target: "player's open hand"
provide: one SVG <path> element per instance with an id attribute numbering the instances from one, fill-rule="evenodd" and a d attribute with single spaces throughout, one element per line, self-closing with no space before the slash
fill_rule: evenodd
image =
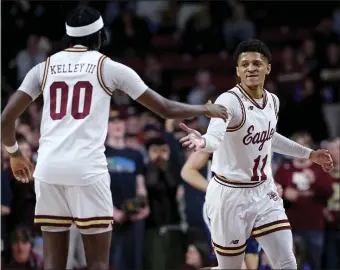
<path id="1" fill-rule="evenodd" d="M 179 141 L 182 145 L 183 147 L 187 147 L 192 150 L 196 151 L 201 148 L 204 148 L 205 146 L 205 140 L 199 132 L 195 130 L 190 128 L 184 124 L 182 123 L 179 124 L 180 128 L 184 130 L 188 135 L 180 139 Z"/>
<path id="2" fill-rule="evenodd" d="M 206 111 L 205 115 L 210 118 L 221 118 L 225 121 L 228 119 L 228 115 L 227 110 L 223 105 L 217 104 L 212 104 L 212 103 L 209 99 L 208 103 L 205 104 Z"/>
<path id="3" fill-rule="evenodd" d="M 323 170 L 326 172 L 330 172 L 333 168 L 333 161 L 331 156 L 328 151 L 329 150 L 322 149 L 318 149 L 320 150 L 313 151 L 310 156 L 309 159 L 315 163 L 316 163 L 322 166 Z"/>
<path id="4" fill-rule="evenodd" d="M 28 158 L 24 157 L 20 152 L 15 154 L 17 155 L 11 155 L 10 158 L 10 164 L 14 177 L 19 181 L 23 183 L 27 183 L 32 179 L 33 175 L 33 166 L 31 162 Z"/>

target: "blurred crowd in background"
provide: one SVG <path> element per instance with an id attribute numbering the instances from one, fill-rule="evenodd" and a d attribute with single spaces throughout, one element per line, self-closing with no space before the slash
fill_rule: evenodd
<path id="1" fill-rule="evenodd" d="M 312 148 L 322 146 L 330 150 L 335 163 L 335 170 L 329 175 L 307 161 L 274 155 L 272 162 L 276 180 L 284 187 L 283 198 L 294 235 L 295 251 L 300 269 L 340 269 L 340 139 L 340 92 L 340 5 L 336 2 L 272 2 L 227 0 L 223 1 L 180 1 L 170 0 L 136 1 L 34 1 L 20 0 L 2 2 L 2 67 L 1 72 L 2 108 L 32 67 L 60 49 L 67 12 L 80 5 L 89 5 L 96 8 L 102 13 L 109 39 L 101 51 L 106 55 L 135 69 L 150 88 L 169 98 L 193 104 L 202 104 L 233 87 L 237 81 L 232 53 L 239 42 L 246 39 L 259 38 L 269 46 L 273 54 L 272 71 L 264 87 L 280 97 L 280 107 L 278 132 Z M 202 214 L 204 194 L 185 183 L 181 178 L 180 171 L 189 153 L 179 145 L 178 140 L 184 134 L 178 127 L 178 121 L 160 119 L 137 104 L 121 91 L 115 91 L 112 100 L 106 151 L 114 204 L 117 209 L 114 215 L 115 222 L 110 263 L 116 270 L 141 269 L 165 270 L 170 269 L 196 269 L 209 264 L 209 242 L 205 235 Z M 10 171 L 7 152 L 2 148 L 1 178 L 1 223 L 2 263 L 9 268 L 41 268 L 43 260 L 41 232 L 33 224 L 35 202 L 34 183 L 22 184 L 15 181 Z M 43 100 L 39 98 L 17 122 L 17 137 L 21 151 L 35 163 L 39 139 L 39 130 Z M 86 264 L 80 235 L 76 228 L 71 227 L 69 268 L 84 268 Z M 189 126 L 205 132 L 210 119 L 203 117 L 185 121 Z M 271 269 L 263 253 L 259 268 Z M 139 199 L 146 191 L 148 195 L 148 205 Z"/>

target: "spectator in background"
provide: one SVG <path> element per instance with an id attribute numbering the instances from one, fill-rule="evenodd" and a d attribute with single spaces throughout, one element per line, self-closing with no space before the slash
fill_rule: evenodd
<path id="1" fill-rule="evenodd" d="M 326 48 L 328 44 L 337 41 L 339 41 L 339 37 L 333 29 L 332 26 L 332 18 L 327 16 L 328 17 L 322 18 L 320 22 L 316 27 L 315 40 L 317 40 L 317 49 L 321 56 L 323 54 L 324 48 Z"/>
<path id="2" fill-rule="evenodd" d="M 255 37 L 255 25 L 251 20 L 247 18 L 245 8 L 242 4 L 236 3 L 238 4 L 231 4 L 232 12 L 232 18 L 229 20 L 227 19 L 224 24 L 224 28 L 223 31 L 224 35 L 225 43 L 227 47 L 228 51 L 233 51 L 237 44 L 245 40 L 251 39 Z M 228 2 L 233 3 L 233 0 Z"/>
<path id="3" fill-rule="evenodd" d="M 130 8 L 124 7 L 121 11 L 119 15 L 113 22 L 111 26 L 112 38 L 112 49 L 115 55 L 123 55 L 128 57 L 137 55 L 140 56 L 144 56 L 149 46 L 150 40 L 152 36 L 147 23 L 145 19 L 141 18 Z"/>
<path id="4" fill-rule="evenodd" d="M 208 256 L 209 250 L 208 244 L 204 242 L 200 242 L 196 241 L 188 246 L 185 256 L 185 264 L 191 266 L 192 266 L 196 269 L 200 269 L 200 268 L 208 266 L 209 264 Z"/>
<path id="5" fill-rule="evenodd" d="M 8 216 L 11 212 L 12 197 L 11 182 L 10 184 L 11 178 L 11 174 L 7 164 L 4 161 L 5 158 L 6 160 L 6 156 L 2 154 L 1 173 L 1 252 L 5 252 L 5 257 L 7 254 L 9 242 L 8 244 Z M 3 151 L 3 153 L 7 153 L 7 151 Z"/>
<path id="6" fill-rule="evenodd" d="M 292 227 L 293 235 L 297 235 L 302 237 L 306 244 L 308 257 L 308 261 L 310 262 L 312 269 L 321 269 L 321 259 L 324 242 L 324 237 L 323 232 L 325 225 L 323 213 L 326 203 L 332 194 L 332 180 L 329 174 L 323 171 L 321 167 L 305 159 L 294 158 L 290 161 L 284 163 L 276 170 L 275 179 L 283 188 L 283 197 L 288 218 Z M 296 142 L 306 147 L 312 148 L 312 140 L 309 134 L 303 133 L 296 133 L 293 137 Z"/>
<path id="7" fill-rule="evenodd" d="M 303 41 L 301 48 L 299 53 L 298 51 L 298 57 L 302 58 L 300 60 L 299 58 L 299 63 L 304 66 L 304 72 L 309 76 L 313 77 L 317 76 L 320 62 L 320 57 L 321 56 L 317 55 L 316 46 L 314 39 L 310 38 L 308 38 Z"/>
<path id="8" fill-rule="evenodd" d="M 195 56 L 203 54 L 218 54 L 224 50 L 224 46 L 219 29 L 213 26 L 209 11 L 207 7 L 203 7 L 197 12 L 187 21 L 185 29 L 182 35 L 183 52 L 190 56 Z"/>
<path id="9" fill-rule="evenodd" d="M 329 151 L 333 159 L 334 164 L 334 168 L 331 174 L 333 182 L 332 184 L 333 190 L 333 196 L 328 200 L 327 209 L 325 212 L 326 222 L 327 220 L 326 235 L 326 244 L 325 248 L 326 266 L 327 269 L 340 269 L 340 260 L 339 256 L 340 252 L 340 138 L 337 138 L 328 142 L 327 142 L 325 146 Z"/>
<path id="10" fill-rule="evenodd" d="M 10 263 L 3 268 L 8 269 L 14 269 L 16 270 L 21 269 L 42 269 L 43 263 L 36 254 L 32 251 L 33 245 L 33 239 L 28 229 L 21 227 L 19 227 L 12 232 L 10 238 L 11 248 L 12 254 Z"/>
<path id="11" fill-rule="evenodd" d="M 320 98 L 320 94 L 315 83 L 311 77 L 307 77 L 302 81 L 301 85 L 296 85 L 294 93 L 294 100 L 290 105 L 289 111 L 290 110 L 294 113 L 294 123 L 290 120 L 293 131 L 300 130 L 307 130 L 311 135 L 313 139 L 317 141 L 321 141 L 328 137 L 328 133 L 327 128 L 322 111 L 322 99 Z"/>
<path id="12" fill-rule="evenodd" d="M 143 158 L 140 152 L 127 147 L 125 143 L 125 137 L 126 125 L 125 121 L 126 117 L 121 111 L 111 111 L 108 129 L 108 135 L 106 143 L 106 155 L 108 164 L 108 168 L 111 178 L 111 188 L 114 207 L 113 217 L 115 224 L 113 228 L 110 261 L 110 266 L 120 270 L 138 269 L 142 269 L 142 252 L 144 233 L 144 220 L 149 214 L 149 207 L 147 201 L 147 191 L 145 186 L 144 173 L 144 163 Z"/>
<path id="13" fill-rule="evenodd" d="M 291 46 L 287 46 L 282 50 L 281 57 L 281 64 L 278 68 L 277 80 L 280 85 L 280 90 L 286 97 L 291 94 L 297 83 L 301 81 L 304 76 L 303 68 L 301 64 L 297 60 L 296 53 Z"/>
<path id="14" fill-rule="evenodd" d="M 197 72 L 196 77 L 196 85 L 189 93 L 187 97 L 187 102 L 190 104 L 199 104 L 206 103 L 209 96 L 213 95 L 215 88 L 211 81 L 211 75 L 209 71 L 205 70 L 201 70 Z"/>
<path id="15" fill-rule="evenodd" d="M 179 266 L 183 261 L 184 253 L 182 244 L 181 221 L 176 196 L 180 181 L 179 170 L 170 161 L 170 149 L 163 137 L 151 139 L 145 143 L 148 151 L 149 161 L 146 172 L 146 183 L 149 196 L 149 203 L 151 211 L 149 216 L 146 221 L 146 229 L 144 254 L 145 260 L 145 269 L 158 270 L 162 270 L 173 269 Z"/>
<path id="16" fill-rule="evenodd" d="M 323 86 L 323 89 L 322 89 L 325 102 L 324 107 L 324 111 L 325 117 L 331 137 L 335 137 L 340 136 L 340 124 L 337 116 L 340 115 L 340 48 L 339 44 L 332 43 L 327 46 L 326 51 L 326 56 L 322 64 L 320 74 L 320 79 Z"/>
<path id="17" fill-rule="evenodd" d="M 17 84 L 20 85 L 23 79 L 30 69 L 36 65 L 46 60 L 46 53 L 40 50 L 39 47 L 39 42 L 40 38 L 38 36 L 34 35 L 30 35 L 27 40 L 27 45 L 26 49 L 23 50 L 18 53 L 16 57 L 17 77 Z"/>
<path id="18" fill-rule="evenodd" d="M 153 89 L 158 93 L 163 96 L 167 96 L 171 93 L 172 87 L 172 82 L 171 80 L 163 70 L 162 64 L 161 63 L 158 58 L 154 55 L 149 54 L 146 56 L 145 63 L 145 68 L 142 76 L 144 81 L 149 87 Z"/>
<path id="19" fill-rule="evenodd" d="M 167 3 L 167 7 L 161 13 L 161 20 L 159 26 L 158 24 L 157 34 L 161 35 L 166 34 L 174 34 L 178 31 L 177 26 L 178 13 L 179 9 L 179 5 L 177 1 L 175 0 L 168 0 Z M 148 2 L 151 3 L 153 2 Z"/>

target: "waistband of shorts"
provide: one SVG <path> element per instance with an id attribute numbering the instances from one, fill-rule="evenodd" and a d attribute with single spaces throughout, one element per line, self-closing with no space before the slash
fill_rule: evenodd
<path id="1" fill-rule="evenodd" d="M 216 174 L 215 173 L 214 179 L 216 182 L 222 185 L 234 188 L 253 188 L 258 186 L 264 183 L 265 181 L 266 180 L 259 181 L 255 181 L 243 182 L 232 180 L 220 175 Z"/>

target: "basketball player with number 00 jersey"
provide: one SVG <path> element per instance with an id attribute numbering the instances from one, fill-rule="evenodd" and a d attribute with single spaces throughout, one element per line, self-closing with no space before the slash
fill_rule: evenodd
<path id="1" fill-rule="evenodd" d="M 334 165 L 327 150 L 312 150 L 304 147 L 284 137 L 276 132 L 277 117 L 279 110 L 279 101 L 276 96 L 263 89 L 265 78 L 271 71 L 271 54 L 267 46 L 259 40 L 248 40 L 239 44 L 235 52 L 236 68 L 237 75 L 241 82 L 232 89 L 220 95 L 214 103 L 226 106 L 228 111 L 228 119 L 226 124 L 218 119 L 212 119 L 205 136 L 183 124 L 180 126 L 189 134 L 180 140 L 183 146 L 192 149 L 207 152 L 213 152 L 212 170 L 215 175 L 208 185 L 206 196 L 207 215 L 210 221 L 212 240 L 219 266 L 215 269 L 240 269 L 242 264 L 246 247 L 246 240 L 251 236 L 255 237 L 271 262 L 273 269 L 297 269 L 296 261 L 293 251 L 292 235 L 290 225 L 284 210 L 282 200 L 279 196 L 274 182 L 270 165 L 272 151 L 286 155 L 309 159 L 322 166 L 325 171 L 330 171 Z"/>
<path id="2" fill-rule="evenodd" d="M 41 226 L 44 240 L 44 269 L 65 269 L 66 265 L 68 244 L 68 234 L 70 226 L 74 222 L 82 233 L 88 267 L 92 269 L 107 269 L 108 265 L 113 217 L 113 207 L 110 189 L 110 182 L 105 155 L 104 143 L 107 133 L 111 94 L 118 88 L 146 107 L 164 118 L 187 118 L 202 115 L 227 119 L 227 111 L 223 105 L 209 104 L 193 106 L 168 100 L 149 89 L 137 74 L 131 69 L 110 59 L 97 51 L 106 40 L 103 21 L 99 12 L 89 7 L 81 7 L 72 12 L 66 21 L 66 34 L 64 38 L 64 50 L 51 56 L 44 62 L 33 67 L 28 73 L 18 90 L 9 101 L 2 114 L 2 139 L 10 156 L 11 169 L 17 180 L 25 183 L 31 180 L 33 169 L 29 161 L 22 156 L 15 138 L 15 122 L 34 100 L 42 94 L 44 99 L 37 164 L 34 173 L 36 197 L 35 223 Z"/>

